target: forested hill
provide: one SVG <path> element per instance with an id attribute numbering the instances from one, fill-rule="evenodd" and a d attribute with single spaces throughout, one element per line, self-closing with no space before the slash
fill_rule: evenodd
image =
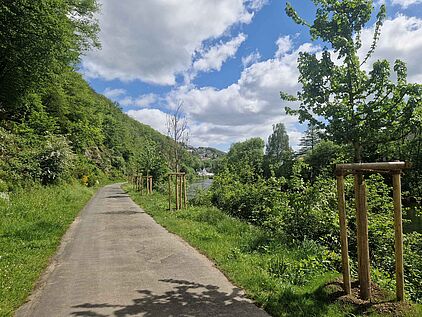
<path id="1" fill-rule="evenodd" d="M 45 184 L 55 183 L 63 179 L 77 178 L 82 179 L 89 184 L 94 184 L 99 177 L 114 177 L 137 171 L 153 170 L 157 178 L 164 174 L 167 168 L 166 159 L 171 146 L 170 139 L 149 127 L 130 118 L 115 104 L 103 96 L 94 92 L 76 70 L 82 54 L 87 50 L 99 48 L 97 34 L 99 29 L 95 14 L 99 8 L 96 1 L 51 0 L 33 1 L 18 0 L 0 3 L 0 191 L 6 191 L 16 186 L 38 182 Z"/>
<path id="2" fill-rule="evenodd" d="M 16 114 L 16 120 L 1 120 L 0 137 L 1 149 L 0 156 L 1 180 L 11 185 L 24 182 L 41 182 L 45 184 L 56 182 L 64 178 L 74 177 L 80 179 L 87 175 L 89 182 L 94 182 L 100 176 L 114 177 L 125 173 L 143 169 L 145 155 L 152 155 L 156 158 L 154 164 L 161 165 L 163 174 L 166 167 L 164 163 L 166 154 L 170 146 L 170 139 L 149 127 L 129 117 L 114 103 L 103 96 L 94 92 L 78 73 L 70 70 L 62 74 L 60 84 L 42 94 L 30 93 L 23 102 L 24 113 Z"/>

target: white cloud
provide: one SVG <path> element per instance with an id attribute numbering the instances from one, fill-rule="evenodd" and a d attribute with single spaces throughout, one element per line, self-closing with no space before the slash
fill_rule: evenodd
<path id="1" fill-rule="evenodd" d="M 192 58 L 202 46 L 205 40 L 217 39 L 226 33 L 232 27 L 240 23 L 250 23 L 255 11 L 260 8 L 265 2 L 257 0 L 212 0 L 145 0 L 141 2 L 137 0 L 111 1 L 100 0 L 102 7 L 102 12 L 99 17 L 101 29 L 100 38 L 102 45 L 102 50 L 88 53 L 82 62 L 82 70 L 87 77 L 110 80 L 117 79 L 128 81 L 138 79 L 145 82 L 163 85 L 175 85 L 175 76 L 186 71 L 192 64 Z"/>
<path id="2" fill-rule="evenodd" d="M 290 36 L 282 36 L 284 37 L 279 37 L 277 41 L 276 40 L 277 50 L 275 56 L 278 58 L 280 58 L 286 53 L 292 49 L 293 44 L 291 40 Z"/>
<path id="3" fill-rule="evenodd" d="M 194 122 L 201 122 L 198 126 L 192 129 L 192 140 L 200 144 L 209 144 L 211 139 L 216 143 L 233 142 L 242 140 L 246 137 L 259 136 L 266 138 L 271 132 L 271 125 L 277 122 L 284 122 L 290 137 L 291 144 L 296 148 L 302 134 L 299 130 L 296 117 L 282 115 L 285 105 L 295 106 L 295 104 L 287 103 L 280 100 L 279 95 L 280 90 L 294 95 L 300 88 L 298 81 L 297 58 L 300 51 L 313 52 L 319 54 L 321 47 L 307 43 L 302 44 L 299 48 L 292 50 L 293 46 L 291 37 L 279 37 L 276 43 L 277 47 L 274 58 L 252 64 L 243 70 L 238 81 L 223 89 L 217 89 L 213 87 L 182 87 L 170 94 L 168 102 L 174 104 L 176 100 L 183 100 L 186 111 Z M 368 65 L 377 59 L 386 59 L 393 63 L 396 58 L 402 59 L 408 64 L 409 81 L 422 82 L 422 65 L 419 58 L 422 47 L 422 19 L 400 15 L 393 19 L 385 21 L 377 48 Z M 362 57 L 372 43 L 372 27 L 362 32 L 363 47 L 360 53 Z"/>
<path id="4" fill-rule="evenodd" d="M 253 10 L 259 10 L 265 5 L 268 3 L 268 0 L 251 0 L 249 1 L 248 2 L 248 8 L 252 9 Z"/>
<path id="5" fill-rule="evenodd" d="M 150 126 L 156 130 L 164 134 L 166 134 L 166 123 L 167 117 L 166 113 L 160 110 L 156 109 L 142 109 L 138 110 L 129 110 L 127 113 L 129 116 L 141 122 Z"/>
<path id="6" fill-rule="evenodd" d="M 241 33 L 236 37 L 225 43 L 221 43 L 210 48 L 207 51 L 203 52 L 202 57 L 194 62 L 193 67 L 194 71 L 200 71 L 221 70 L 222 64 L 229 58 L 234 57 L 240 45 L 245 41 L 246 37 L 245 35 Z"/>
<path id="7" fill-rule="evenodd" d="M 304 51 L 320 54 L 321 48 L 309 43 L 305 43 L 295 49 L 290 37 L 280 37 L 276 43 L 277 47 L 274 57 L 263 61 L 247 56 L 243 60 L 246 65 L 237 81 L 221 90 L 214 87 L 195 87 L 189 84 L 175 89 L 168 94 L 165 101 L 170 109 L 180 101 L 184 101 L 184 109 L 188 116 L 191 128 L 191 144 L 198 146 L 220 146 L 258 136 L 266 139 L 272 131 L 272 124 L 283 122 L 286 126 L 290 139 L 290 144 L 297 149 L 302 134 L 297 122 L 297 118 L 283 114 L 285 105 L 296 106 L 298 104 L 282 102 L 279 96 L 280 90 L 294 95 L 300 88 L 298 81 L 297 59 L 299 52 Z M 422 64 L 419 57 L 422 50 L 422 19 L 400 15 L 385 21 L 377 48 L 368 65 L 377 59 L 386 59 L 393 63 L 396 58 L 402 59 L 408 64 L 409 81 L 422 82 Z M 161 127 L 165 127 L 165 114 L 159 110 L 151 109 L 144 109 L 137 111 L 132 111 L 131 115 L 145 122 L 162 131 Z M 372 28 L 367 28 L 362 33 L 363 48 L 360 52 L 362 58 L 372 43 Z"/>
<path id="8" fill-rule="evenodd" d="M 104 90 L 103 95 L 110 99 L 114 100 L 119 97 L 126 94 L 127 91 L 124 89 L 115 89 L 108 87 Z"/>
<path id="9" fill-rule="evenodd" d="M 125 106 L 147 107 L 154 103 L 158 101 L 158 96 L 154 94 L 150 93 L 152 94 L 147 94 L 139 96 L 138 98 L 134 98 L 130 96 L 127 96 L 119 101 L 119 103 Z"/>
<path id="10" fill-rule="evenodd" d="M 242 57 L 242 64 L 244 68 L 248 67 L 253 64 L 257 63 L 261 58 L 261 56 L 259 52 L 257 51 L 254 52 L 244 57 Z"/>
<path id="11" fill-rule="evenodd" d="M 422 64 L 420 61 L 420 55 L 422 51 L 422 19 L 414 17 L 408 17 L 403 15 L 399 15 L 393 19 L 386 20 L 381 30 L 381 35 L 376 49 L 373 55 L 365 67 L 370 66 L 373 61 L 380 59 L 386 59 L 392 63 L 397 59 L 404 61 L 407 65 L 409 78 L 409 82 L 422 82 Z M 363 45 L 359 55 L 363 56 L 368 51 L 372 41 L 373 31 L 373 27 L 362 31 L 362 39 Z"/>
<path id="12" fill-rule="evenodd" d="M 213 87 L 198 88 L 189 86 L 181 87 L 170 94 L 167 100 L 171 108 L 181 99 L 184 104 L 184 109 L 189 116 L 190 121 L 195 123 L 191 128 L 191 140 L 194 145 L 219 144 L 235 142 L 258 136 L 266 139 L 272 131 L 272 125 L 282 121 L 286 126 L 291 139 L 291 144 L 296 147 L 298 143 L 298 139 L 301 134 L 296 126 L 297 118 L 283 114 L 285 105 L 279 96 L 279 92 L 284 91 L 295 95 L 299 88 L 298 82 L 297 59 L 299 51 L 314 51 L 318 49 L 310 44 L 305 44 L 288 54 L 286 48 L 283 54 L 279 49 L 276 57 L 251 65 L 243 70 L 237 82 L 223 89 L 217 89 Z"/>
<path id="13" fill-rule="evenodd" d="M 406 8 L 411 5 L 415 4 L 419 4 L 422 3 L 422 0 L 393 0 L 391 1 L 393 5 L 398 5 L 404 8 Z"/>

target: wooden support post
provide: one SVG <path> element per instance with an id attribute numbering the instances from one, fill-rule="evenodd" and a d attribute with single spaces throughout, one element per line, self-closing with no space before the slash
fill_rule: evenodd
<path id="1" fill-rule="evenodd" d="M 151 175 L 150 177 L 150 192 L 152 195 L 153 191 L 153 179 Z"/>
<path id="2" fill-rule="evenodd" d="M 182 192 L 183 186 L 183 175 L 180 175 L 180 185 L 179 189 L 180 193 L 179 198 L 180 196 L 180 209 L 183 209 L 183 190 Z"/>
<path id="3" fill-rule="evenodd" d="M 180 199 L 181 197 L 180 202 L 180 209 L 183 209 L 183 190 L 182 192 L 183 186 L 183 175 L 180 175 Z"/>
<path id="4" fill-rule="evenodd" d="M 365 300 L 370 299 L 371 295 L 370 265 L 369 258 L 368 228 L 367 210 L 366 191 L 366 187 L 363 174 L 357 173 L 355 176 L 355 183 L 354 181 L 355 189 L 356 215 L 357 227 L 357 236 L 358 258 L 358 272 L 360 288 L 360 297 Z"/>
<path id="5" fill-rule="evenodd" d="M 345 203 L 344 177 L 344 175 L 337 175 L 337 185 L 338 205 L 339 213 L 340 233 L 341 243 L 342 265 L 343 281 L 344 289 L 347 295 L 351 294 L 351 289 L 350 272 L 348 252 L 347 226 L 346 218 Z"/>
<path id="6" fill-rule="evenodd" d="M 169 211 L 171 211 L 172 210 L 171 205 L 171 174 L 169 174 L 168 183 L 168 192 L 169 198 L 168 203 L 169 201 Z"/>
<path id="7" fill-rule="evenodd" d="M 184 179 L 184 200 L 185 210 L 187 207 L 187 188 L 186 179 L 186 175 L 183 175 Z"/>
<path id="8" fill-rule="evenodd" d="M 176 201 L 176 210 L 179 210 L 179 191 L 178 189 L 179 177 L 176 173 L 175 179 L 176 179 L 175 185 Z"/>
<path id="9" fill-rule="evenodd" d="M 402 216 L 401 193 L 401 179 L 400 172 L 393 173 L 393 189 L 394 211 L 394 218 L 395 240 L 395 257 L 396 279 L 396 296 L 398 301 L 404 301 L 404 277 L 403 254 L 403 239 Z"/>

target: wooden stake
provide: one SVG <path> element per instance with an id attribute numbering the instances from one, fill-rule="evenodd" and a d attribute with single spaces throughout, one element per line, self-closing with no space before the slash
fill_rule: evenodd
<path id="1" fill-rule="evenodd" d="M 182 176 L 184 177 L 184 200 L 185 210 L 187 207 L 187 188 L 186 179 L 186 175 Z"/>
<path id="2" fill-rule="evenodd" d="M 342 264 L 342 268 L 344 289 L 347 295 L 351 294 L 350 269 L 349 265 L 348 250 L 347 227 L 345 205 L 344 177 L 343 175 L 337 175 L 337 186 L 338 204 L 339 214 L 340 232 L 341 244 Z"/>
<path id="3" fill-rule="evenodd" d="M 178 190 L 179 177 L 177 174 L 175 178 L 176 180 L 175 186 L 176 198 L 176 210 L 179 210 L 179 188 Z"/>
<path id="4" fill-rule="evenodd" d="M 152 195 L 153 191 L 153 179 L 151 175 L 150 177 L 150 192 Z"/>
<path id="5" fill-rule="evenodd" d="M 180 199 L 179 204 L 179 209 L 183 209 L 183 190 L 182 192 L 183 184 L 183 175 L 178 176 L 180 177 L 179 188 L 179 195 Z"/>
<path id="6" fill-rule="evenodd" d="M 357 232 L 358 261 L 358 271 L 360 287 L 360 292 L 361 298 L 365 300 L 370 299 L 371 295 L 371 290 L 369 254 L 368 231 L 367 206 L 366 195 L 366 188 L 364 178 L 360 172 L 355 175 L 355 192 L 356 210 Z"/>
<path id="7" fill-rule="evenodd" d="M 169 211 L 171 211 L 172 210 L 171 205 L 171 176 L 169 173 L 168 184 L 168 189 L 169 201 L 168 199 L 169 205 Z"/>
<path id="8" fill-rule="evenodd" d="M 401 193 L 401 179 L 400 172 L 393 174 L 393 189 L 394 211 L 394 218 L 395 240 L 395 256 L 396 278 L 396 296 L 398 301 L 404 301 L 404 277 L 403 254 L 403 239 L 402 216 Z"/>

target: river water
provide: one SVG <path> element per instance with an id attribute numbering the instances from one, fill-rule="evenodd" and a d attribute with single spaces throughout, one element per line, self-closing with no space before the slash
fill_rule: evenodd
<path id="1" fill-rule="evenodd" d="M 208 189 L 211 185 L 213 181 L 213 179 L 205 178 L 204 179 L 196 180 L 193 182 L 189 184 L 187 194 L 189 199 L 193 198 L 198 190 L 204 190 Z"/>

